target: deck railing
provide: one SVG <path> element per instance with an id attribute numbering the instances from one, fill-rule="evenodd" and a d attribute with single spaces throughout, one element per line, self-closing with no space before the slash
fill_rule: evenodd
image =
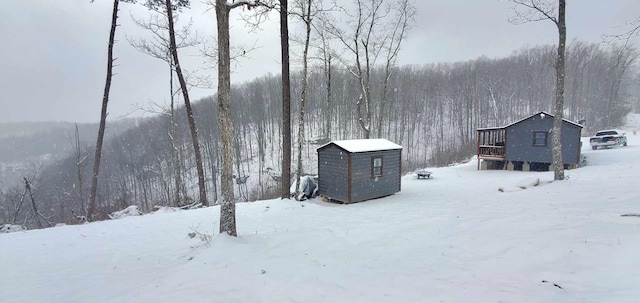
<path id="1" fill-rule="evenodd" d="M 504 146 L 486 145 L 480 145 L 478 149 L 478 157 L 483 158 L 489 158 L 504 159 L 505 155 L 505 150 Z"/>

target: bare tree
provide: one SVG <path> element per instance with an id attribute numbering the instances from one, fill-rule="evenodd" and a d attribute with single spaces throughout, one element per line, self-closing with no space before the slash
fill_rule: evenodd
<path id="1" fill-rule="evenodd" d="M 80 141 L 80 132 L 78 129 L 78 123 L 76 123 L 73 138 L 71 138 L 71 147 L 73 151 L 76 181 L 73 184 L 73 190 L 77 199 L 76 206 L 80 209 L 75 209 L 80 214 L 85 215 L 85 202 L 86 204 L 85 195 L 85 171 L 87 164 L 87 159 L 89 156 L 89 152 L 87 146 Z M 63 220 L 59 222 L 63 222 L 67 215 L 67 212 L 64 206 L 64 201 L 60 201 L 60 216 Z M 74 213 L 73 208 L 70 212 Z"/>
<path id="2" fill-rule="evenodd" d="M 565 178 L 562 154 L 561 131 L 563 122 L 564 106 L 565 61 L 566 28 L 565 17 L 565 0 L 558 0 L 557 6 L 554 2 L 542 0 L 511 0 L 519 6 L 513 7 L 517 15 L 510 20 L 514 23 L 519 24 L 532 21 L 551 20 L 556 26 L 559 34 L 559 38 L 555 68 L 556 70 L 556 88 L 554 114 L 554 120 L 552 134 L 552 164 L 554 171 L 554 180 L 564 180 Z M 522 6 L 526 10 L 519 10 Z M 554 14 L 557 10 L 557 16 Z"/>
<path id="3" fill-rule="evenodd" d="M 39 219 L 42 219 L 51 228 L 52 224 L 46 217 L 41 214 L 37 208 L 36 202 L 32 191 L 32 187 L 30 182 L 25 176 L 23 179 L 25 187 L 25 194 L 28 193 L 30 201 L 31 208 L 34 219 L 38 228 L 43 228 L 42 224 Z M 23 196 L 24 198 L 24 193 Z"/>
<path id="4" fill-rule="evenodd" d="M 225 0 L 216 0 L 215 7 L 217 21 L 218 63 L 218 122 L 222 140 L 222 161 L 221 184 L 222 198 L 220 210 L 220 223 L 219 232 L 237 237 L 235 207 L 235 201 L 233 187 L 233 126 L 231 118 L 231 109 L 230 64 L 230 49 L 229 18 L 230 10 L 245 4 L 241 2 L 235 3 L 229 3 Z"/>
<path id="5" fill-rule="evenodd" d="M 174 91 L 174 73 L 176 70 L 173 58 L 170 35 L 170 28 L 166 12 L 161 12 L 157 7 L 162 6 L 166 8 L 166 4 L 148 1 L 147 5 L 153 11 L 148 21 L 132 18 L 135 24 L 153 34 L 153 40 L 140 39 L 136 40 L 132 39 L 128 39 L 131 45 L 141 52 L 165 62 L 169 68 L 169 92 L 170 96 L 169 117 L 169 128 L 167 133 L 170 145 L 171 161 L 174 171 L 173 175 L 174 181 L 174 187 L 173 200 L 175 206 L 184 206 L 189 200 L 187 196 L 184 182 L 182 177 L 183 163 L 177 142 L 179 137 L 177 118 L 175 112 L 175 94 L 183 90 Z M 178 31 L 174 30 L 174 34 L 176 42 L 176 49 L 191 47 L 200 44 L 196 36 L 192 35 L 191 31 L 192 25 L 192 21 L 190 21 Z M 158 15 L 160 14 L 165 17 L 163 19 Z M 187 5 L 185 3 L 179 4 L 180 5 Z"/>
<path id="6" fill-rule="evenodd" d="M 412 1 L 408 0 L 402 0 L 397 3 L 395 14 L 397 14 L 388 27 L 393 29 L 383 39 L 383 47 L 385 54 L 383 84 L 383 88 L 377 121 L 377 136 L 382 137 L 382 129 L 383 121 L 386 115 L 386 110 L 388 99 L 389 82 L 392 75 L 393 68 L 395 67 L 398 55 L 401 45 L 405 38 L 411 24 L 414 20 L 416 9 L 413 5 Z"/>
<path id="7" fill-rule="evenodd" d="M 614 44 L 613 41 L 623 41 L 623 46 L 616 58 L 617 63 L 618 63 L 615 69 L 616 73 L 622 70 L 622 75 L 625 73 L 626 68 L 624 64 L 627 59 L 630 59 L 622 53 L 633 52 L 633 59 L 629 60 L 629 66 L 637 57 L 637 53 L 635 49 L 631 44 L 632 40 L 640 35 L 640 17 L 639 17 L 630 22 L 627 22 L 619 28 L 623 29 L 617 33 L 603 35 L 603 42 L 610 44 Z M 640 98 L 636 98 L 631 107 L 637 111 L 640 107 Z M 609 102 L 607 112 L 608 112 L 607 119 L 611 121 L 612 117 L 609 113 L 609 106 L 612 106 Z M 638 76 L 637 74 L 634 79 L 636 84 L 635 87 L 639 87 Z M 620 77 L 616 79 L 618 83 L 623 79 Z M 616 94 L 611 94 L 617 98 L 617 89 Z"/>
<path id="8" fill-rule="evenodd" d="M 282 156 L 281 199 L 287 199 L 290 197 L 291 167 L 291 112 L 290 89 L 290 71 L 289 48 L 288 17 L 288 4 L 287 0 L 280 0 L 280 29 L 281 39 L 282 89 L 282 111 L 283 115 L 282 120 Z"/>
<path id="9" fill-rule="evenodd" d="M 329 30 L 346 49 L 352 58 L 353 62 L 341 56 L 340 60 L 347 68 L 350 73 L 357 79 L 360 92 L 357 103 L 358 122 L 363 132 L 365 138 L 370 138 L 372 113 L 371 86 L 371 73 L 377 57 L 374 49 L 375 39 L 376 38 L 374 30 L 384 16 L 383 7 L 383 0 L 355 0 L 356 12 L 355 20 L 349 20 L 349 28 L 345 29 L 338 27 L 337 22 L 333 23 Z M 346 8 L 342 8 L 345 15 L 349 15 Z"/>
<path id="10" fill-rule="evenodd" d="M 220 212 L 220 233 L 226 233 L 232 236 L 237 236 L 235 208 L 235 201 L 233 187 L 233 126 L 231 114 L 230 60 L 231 62 L 230 49 L 229 16 L 232 9 L 245 6 L 249 9 L 257 7 L 266 7 L 269 9 L 273 8 L 273 5 L 260 1 L 242 0 L 235 1 L 215 0 L 215 7 L 217 23 L 218 81 L 218 123 L 222 141 L 222 159 L 221 186 L 222 198 Z"/>
<path id="11" fill-rule="evenodd" d="M 108 46 L 107 63 L 107 73 L 103 96 L 98 133 L 94 157 L 92 176 L 89 201 L 87 209 L 87 220 L 94 220 L 96 216 L 96 197 L 98 182 L 100 165 L 102 154 L 102 148 L 104 137 L 106 123 L 107 111 L 110 90 L 113 73 L 113 64 L 114 60 L 113 55 L 113 49 L 115 41 L 115 36 L 117 24 L 119 0 L 114 0 Z M 125 2 L 135 2 L 135 0 L 121 0 Z"/>
<path id="12" fill-rule="evenodd" d="M 316 22 L 311 23 L 313 31 L 318 38 L 311 46 L 315 48 L 317 54 L 309 59 L 314 59 L 320 61 L 322 70 L 324 86 L 324 97 L 325 101 L 323 110 L 324 124 L 323 142 L 330 142 L 332 121 L 333 120 L 332 83 L 331 78 L 333 66 L 334 52 L 330 44 L 331 38 L 327 30 L 331 21 L 328 14 L 335 9 L 335 5 L 328 8 L 324 8 L 324 1 L 320 0 L 318 4 L 318 12 L 314 14 L 313 18 Z"/>
<path id="13" fill-rule="evenodd" d="M 377 61 L 380 56 L 386 56 L 388 65 L 393 64 L 411 17 L 415 12 L 411 1 L 403 0 L 396 0 L 388 4 L 383 0 L 354 0 L 355 15 L 351 14 L 352 9 L 342 7 L 341 12 L 347 20 L 347 26 L 341 26 L 339 22 L 330 22 L 327 31 L 341 43 L 345 50 L 345 55 L 337 57 L 352 75 L 357 79 L 360 94 L 356 103 L 358 116 L 357 121 L 364 134 L 364 138 L 370 138 L 372 130 L 372 121 L 374 106 L 372 92 L 372 73 Z M 384 22 L 389 20 L 391 14 L 396 14 L 392 18 L 389 26 Z"/>
<path id="14" fill-rule="evenodd" d="M 321 46 L 320 51 L 323 64 L 323 70 L 325 86 L 325 102 L 326 106 L 325 119 L 325 129 L 324 138 L 327 142 L 331 141 L 331 131 L 333 116 L 332 88 L 331 80 L 332 70 L 332 62 L 333 56 L 332 51 L 329 45 L 328 38 L 324 30 L 325 29 L 316 29 L 321 39 Z"/>
<path id="15" fill-rule="evenodd" d="M 77 122 L 75 125 L 75 130 L 73 139 L 72 144 L 73 151 L 75 158 L 76 178 L 77 184 L 75 187 L 79 204 L 82 210 L 84 210 L 85 197 L 84 190 L 85 190 L 84 185 L 85 182 L 84 177 L 84 172 L 86 164 L 86 160 L 88 156 L 88 152 L 86 152 L 81 144 L 79 131 Z"/>
<path id="16" fill-rule="evenodd" d="M 305 35 L 303 49 L 303 55 L 302 62 L 303 66 L 302 75 L 302 85 L 301 96 L 298 115 L 298 126 L 297 149 L 297 158 L 296 173 L 295 190 L 296 194 L 295 198 L 298 200 L 300 188 L 300 180 L 302 172 L 302 150 L 304 138 L 304 132 L 305 128 L 304 124 L 305 108 L 305 103 L 307 102 L 308 70 L 308 56 L 312 24 L 312 10 L 313 0 L 300 0 L 296 2 L 296 6 L 300 9 L 299 16 L 305 25 Z"/>
<path id="17" fill-rule="evenodd" d="M 624 119 L 623 117 L 627 115 L 631 108 L 627 103 L 620 99 L 620 92 L 621 84 L 626 78 L 629 69 L 631 68 L 638 57 L 638 53 L 629 40 L 625 40 L 625 42 L 622 46 L 613 45 L 611 51 L 612 55 L 613 71 L 614 77 L 612 77 L 609 99 L 607 105 L 607 110 L 606 114 L 607 124 L 612 126 L 616 125 L 615 123 Z"/>
<path id="18" fill-rule="evenodd" d="M 198 133 L 188 91 L 188 87 L 179 62 L 174 24 L 173 11 L 181 7 L 190 5 L 188 0 L 178 0 L 176 4 L 174 5 L 171 0 L 165 0 L 165 6 L 169 30 L 170 48 L 176 73 L 181 87 L 190 130 L 196 163 L 196 168 L 198 176 L 199 197 L 199 201 L 204 207 L 209 205 L 206 195 L 206 191 L 204 171 L 200 146 L 198 139 Z"/>

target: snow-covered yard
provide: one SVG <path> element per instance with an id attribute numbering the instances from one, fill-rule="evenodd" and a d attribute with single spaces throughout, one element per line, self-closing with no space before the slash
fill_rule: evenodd
<path id="1" fill-rule="evenodd" d="M 640 137 L 628 131 L 628 147 L 591 151 L 587 141 L 582 147 L 589 166 L 567 171 L 568 181 L 552 182 L 553 172 L 476 171 L 476 161 L 445 168 L 429 168 L 434 174 L 434 179 L 418 179 L 412 174 L 402 178 L 402 191 L 389 197 L 348 205 L 331 204 L 314 199 L 303 202 L 276 200 L 237 204 L 239 238 L 217 235 L 218 207 L 176 212 L 163 211 L 152 214 L 82 225 L 0 234 L 0 268 L 4 276 L 0 286 L 0 302 L 399 302 L 638 302 L 640 298 L 640 217 L 620 215 L 640 212 Z M 202 234 L 214 235 L 204 242 Z"/>

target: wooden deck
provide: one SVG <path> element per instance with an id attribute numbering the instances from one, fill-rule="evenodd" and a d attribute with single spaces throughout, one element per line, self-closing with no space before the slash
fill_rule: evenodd
<path id="1" fill-rule="evenodd" d="M 479 159 L 494 160 L 505 160 L 506 128 L 488 128 L 486 129 L 478 129 L 478 135 L 477 154 Z"/>

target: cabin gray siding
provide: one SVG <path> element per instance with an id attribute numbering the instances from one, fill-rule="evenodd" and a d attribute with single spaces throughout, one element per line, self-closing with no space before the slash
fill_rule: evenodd
<path id="1" fill-rule="evenodd" d="M 348 202 L 348 195 L 349 191 L 348 182 L 349 167 L 348 163 L 349 153 L 334 145 L 330 145 L 318 151 L 318 193 L 328 198 Z"/>
<path id="2" fill-rule="evenodd" d="M 353 203 L 390 195 L 400 191 L 401 187 L 401 154 L 402 150 L 400 146 L 385 140 L 388 144 L 382 142 L 382 146 L 391 146 L 395 148 L 367 149 L 360 149 L 357 144 L 366 144 L 367 142 L 359 142 L 354 146 L 354 141 L 344 140 L 337 144 L 332 142 L 318 148 L 318 194 L 327 198 L 348 203 Z M 374 159 L 382 159 L 380 170 L 376 169 L 376 176 L 374 176 Z M 338 144 L 346 144 L 347 148 Z"/>
<path id="3" fill-rule="evenodd" d="M 380 151 L 357 153 L 352 154 L 351 165 L 351 198 L 349 202 L 357 202 L 380 197 L 390 195 L 400 191 L 400 186 L 401 150 L 387 150 Z M 372 177 L 372 158 L 380 156 L 383 158 L 382 176 L 376 177 Z"/>
<path id="4" fill-rule="evenodd" d="M 552 163 L 552 135 L 550 131 L 553 127 L 553 117 L 547 116 L 543 118 L 539 115 L 535 115 L 530 118 L 515 124 L 511 125 L 506 128 L 506 139 L 507 145 L 505 151 L 505 160 L 510 161 L 520 161 L 546 163 Z M 562 144 L 563 164 L 578 164 L 580 155 L 580 138 L 581 128 L 568 122 L 563 122 L 561 140 Z M 546 146 L 534 146 L 533 141 L 534 131 L 543 131 L 547 132 L 547 142 Z"/>

